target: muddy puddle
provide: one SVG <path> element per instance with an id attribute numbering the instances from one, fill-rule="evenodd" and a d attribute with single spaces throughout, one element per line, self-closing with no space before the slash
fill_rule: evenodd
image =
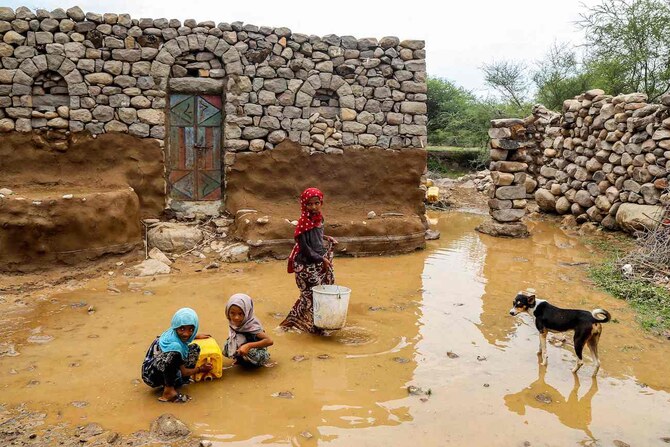
<path id="1" fill-rule="evenodd" d="M 455 445 L 502 446 L 625 445 L 642 446 L 665 445 L 664 437 L 670 437 L 670 343 L 641 331 L 625 303 L 592 289 L 583 267 L 595 257 L 580 241 L 545 223 L 536 223 L 529 240 L 500 240 L 472 231 L 483 217 L 464 213 L 433 214 L 442 239 L 429 242 L 426 251 L 395 257 L 336 260 L 336 282 L 353 288 L 347 328 L 327 338 L 273 331 L 297 296 L 293 278 L 285 273 L 285 262 L 247 263 L 231 273 L 205 272 L 142 280 L 115 278 L 113 290 L 108 290 L 108 278 L 91 281 L 85 289 L 49 296 L 38 313 L 21 316 L 25 329 L 19 332 L 18 355 L 0 357 L 0 403 L 10 406 L 25 402 L 29 408 L 48 413 L 48 423 L 65 421 L 74 424 L 96 422 L 124 434 L 144 428 L 159 415 L 170 411 L 215 445 Z M 156 393 L 139 381 L 140 364 L 150 341 L 166 327 L 175 309 L 187 305 L 199 311 L 201 332 L 213 335 L 222 345 L 228 333 L 223 311 L 227 297 L 236 292 L 246 292 L 255 298 L 256 312 L 275 340 L 271 353 L 278 366 L 254 371 L 226 369 L 222 380 L 190 385 L 184 390 L 194 398 L 187 405 L 158 403 Z M 589 356 L 577 379 L 570 372 L 575 357 L 570 342 L 555 338 L 549 348 L 549 365 L 545 369 L 536 363 L 537 335 L 528 318 L 507 315 L 515 292 L 530 287 L 560 307 L 607 308 L 617 321 L 605 325 L 600 347 L 602 366 L 597 379 L 590 378 L 592 368 Z"/>

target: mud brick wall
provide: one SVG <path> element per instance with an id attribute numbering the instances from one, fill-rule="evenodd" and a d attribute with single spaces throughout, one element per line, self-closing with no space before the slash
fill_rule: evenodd
<path id="1" fill-rule="evenodd" d="M 233 164 L 236 152 L 269 150 L 287 138 L 314 152 L 340 153 L 346 147 L 420 148 L 426 145 L 426 71 L 424 42 L 393 37 L 359 39 L 349 36 L 329 35 L 322 37 L 294 33 L 288 28 L 260 27 L 239 22 L 223 23 L 141 18 L 136 20 L 125 14 L 84 13 L 79 7 L 50 11 L 0 7 L 0 132 L 85 131 L 91 134 L 122 132 L 141 138 L 166 139 L 167 92 L 222 93 L 225 114 L 223 137 L 226 164 Z"/>
<path id="2" fill-rule="evenodd" d="M 535 106 L 532 115 L 522 121 L 524 129 L 519 129 L 525 143 L 529 172 L 538 184 L 534 196 L 541 211 L 573 216 L 577 223 L 595 222 L 608 229 L 618 229 L 617 213 L 622 205 L 639 207 L 648 206 L 651 214 L 654 206 L 667 203 L 668 197 L 665 193 L 668 186 L 670 163 L 670 96 L 661 97 L 661 103 L 648 103 L 646 94 L 638 93 L 615 96 L 607 95 L 601 90 L 591 90 L 565 102 L 561 113 L 552 112 L 541 106 Z"/>

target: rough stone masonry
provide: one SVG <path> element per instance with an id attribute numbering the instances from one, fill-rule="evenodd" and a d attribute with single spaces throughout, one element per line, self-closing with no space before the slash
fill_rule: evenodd
<path id="1" fill-rule="evenodd" d="M 0 194 L 0 268 L 23 269 L 34 263 L 71 262 L 76 252 L 88 258 L 123 251 L 140 242 L 139 219 L 161 217 L 167 207 L 183 216 L 229 214 L 251 209 L 260 214 L 254 225 L 237 222 L 229 237 L 243 242 L 266 243 L 278 257 L 288 252 L 281 242 L 291 243 L 297 195 L 307 186 L 320 185 L 328 198 L 330 231 L 351 238 L 347 253 L 373 253 L 407 251 L 423 247 L 425 218 L 420 183 L 425 170 L 427 92 L 424 42 L 393 37 L 374 38 L 328 35 L 322 37 L 295 33 L 287 28 L 207 21 L 133 18 L 126 14 L 84 13 L 79 7 L 52 10 L 0 7 L 0 186 L 13 190 L 13 194 Z M 118 220 L 114 228 L 128 228 L 122 234 L 82 232 Z M 110 213 L 122 209 L 111 201 L 121 194 L 128 206 L 126 212 Z M 371 208 L 388 217 L 364 221 Z"/>
<path id="2" fill-rule="evenodd" d="M 562 113 L 551 112 L 542 106 L 535 106 L 532 115 L 522 120 L 514 120 L 518 126 L 515 147 L 523 148 L 523 158 L 533 182 L 526 190 L 530 197 L 531 192 L 541 211 L 564 215 L 574 223 L 594 222 L 607 229 L 642 230 L 656 225 L 663 217 L 663 205 L 670 204 L 670 197 L 667 192 L 670 168 L 670 95 L 663 96 L 659 103 L 648 103 L 646 94 L 639 93 L 624 94 L 616 96 L 606 95 L 603 90 L 594 89 L 564 102 Z M 510 138 L 510 131 L 503 134 L 493 129 L 497 134 L 491 136 L 491 157 L 507 157 L 508 152 L 499 152 L 501 137 Z"/>
<path id="3" fill-rule="evenodd" d="M 221 23 L 142 18 L 134 19 L 126 14 L 107 14 L 84 13 L 79 7 L 51 10 L 0 7 L 0 132 L 50 130 L 92 133 L 124 132 L 137 137 L 163 140 L 166 136 L 166 96 L 169 91 L 202 93 L 223 92 L 225 109 L 224 136 L 225 163 L 231 164 L 237 152 L 269 150 L 287 138 L 315 151 L 338 153 L 345 147 L 420 148 L 426 144 L 426 71 L 424 42 L 387 37 L 380 39 L 330 35 L 320 37 L 294 33 L 288 28 L 260 27 L 239 22 Z"/>

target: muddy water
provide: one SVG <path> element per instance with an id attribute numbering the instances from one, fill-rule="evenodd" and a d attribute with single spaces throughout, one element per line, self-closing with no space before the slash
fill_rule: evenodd
<path id="1" fill-rule="evenodd" d="M 670 344 L 640 331 L 626 304 L 594 290 L 585 277 L 582 263 L 590 262 L 594 255 L 577 240 L 542 222 L 532 227 L 533 238 L 524 241 L 495 239 L 472 232 L 482 217 L 469 214 L 449 213 L 434 216 L 443 238 L 429 243 L 426 251 L 398 257 L 335 260 L 338 282 L 353 289 L 347 329 L 328 338 L 272 331 L 297 296 L 295 287 L 282 262 L 249 263 L 232 272 L 185 273 L 164 278 L 114 282 L 122 293 L 107 291 L 108 279 L 93 281 L 85 289 L 53 296 L 37 315 L 23 316 L 26 327 L 19 356 L 0 358 L 0 404 L 27 403 L 30 408 L 48 412 L 52 421 L 99 422 L 111 429 L 127 432 L 143 429 L 158 415 L 170 411 L 216 445 L 288 444 L 297 445 L 487 445 L 611 445 L 616 439 L 633 445 L 665 445 L 661 438 L 670 436 Z M 138 380 L 141 360 L 150 341 L 164 329 L 176 307 L 191 306 L 201 314 L 201 331 L 224 343 L 227 331 L 223 313 L 226 297 L 242 290 L 255 298 L 257 314 L 276 340 L 270 352 L 279 365 L 254 371 L 228 368 L 220 381 L 189 385 L 186 390 L 194 399 L 185 405 L 158 403 L 157 394 Z M 570 371 L 575 357 L 569 343 L 549 346 L 549 367 L 537 365 L 537 335 L 528 318 L 507 315 L 516 290 L 529 287 L 562 307 L 607 308 L 618 321 L 605 325 L 600 347 L 602 366 L 597 379 L 592 379 L 589 357 L 576 380 Z M 407 394 L 410 384 L 430 394 Z"/>

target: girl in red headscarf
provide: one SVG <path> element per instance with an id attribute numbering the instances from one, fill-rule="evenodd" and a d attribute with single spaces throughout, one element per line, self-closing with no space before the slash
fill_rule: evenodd
<path id="1" fill-rule="evenodd" d="M 295 273 L 296 283 L 300 291 L 300 298 L 296 301 L 288 315 L 280 325 L 283 329 L 294 328 L 310 333 L 321 334 L 322 330 L 314 326 L 313 317 L 313 304 L 312 287 L 319 285 L 329 285 L 334 283 L 333 260 L 332 246 L 337 243 L 336 239 L 324 235 L 323 217 L 321 210 L 323 203 L 323 194 L 318 188 L 308 188 L 300 195 L 301 215 L 294 233 L 295 245 L 289 257 L 288 264 L 288 273 Z"/>

